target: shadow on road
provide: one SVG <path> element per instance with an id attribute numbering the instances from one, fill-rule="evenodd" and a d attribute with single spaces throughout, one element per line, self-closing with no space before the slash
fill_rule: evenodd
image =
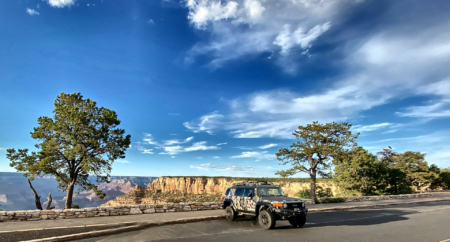
<path id="1" fill-rule="evenodd" d="M 361 226 L 381 224 L 394 222 L 408 220 L 409 218 L 405 216 L 418 213 L 422 210 L 432 209 L 433 207 L 442 206 L 442 204 L 432 203 L 426 203 L 424 204 L 417 204 L 413 205 L 418 209 L 413 210 L 406 207 L 390 207 L 390 209 L 382 208 L 376 208 L 368 210 L 350 210 L 334 211 L 318 213 L 308 213 L 307 222 L 303 228 L 312 228 L 332 226 Z M 297 229 L 290 226 L 287 222 L 277 221 L 277 226 L 273 229 L 277 230 L 290 229 Z M 254 225 L 259 225 L 256 219 L 251 220 L 251 218 L 243 218 L 239 221 L 249 221 Z"/>

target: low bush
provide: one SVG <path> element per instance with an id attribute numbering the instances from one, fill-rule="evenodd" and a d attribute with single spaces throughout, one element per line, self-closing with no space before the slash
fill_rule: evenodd
<path id="1" fill-rule="evenodd" d="M 71 208 L 74 209 L 80 209 L 81 207 L 80 206 L 76 204 L 72 204 Z"/>
<path id="2" fill-rule="evenodd" d="M 296 197 L 303 199 L 310 199 L 310 190 L 306 189 L 305 190 L 298 192 L 295 194 L 293 195 Z"/>
<path id="3" fill-rule="evenodd" d="M 321 199 L 320 203 L 344 203 L 345 201 L 345 199 L 340 197 L 334 198 L 327 197 L 322 199 Z M 317 204 L 317 201 L 316 202 Z"/>

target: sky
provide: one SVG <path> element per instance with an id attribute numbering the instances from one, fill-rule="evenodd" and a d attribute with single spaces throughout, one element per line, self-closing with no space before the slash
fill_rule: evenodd
<path id="1" fill-rule="evenodd" d="M 348 122 L 353 124 L 352 132 L 361 132 L 357 143 L 374 154 L 390 145 L 397 153 L 409 150 L 426 153 L 426 160 L 441 167 L 450 167 L 450 5 L 449 1 L 330 0 L 63 0 L 1 0 L 0 8 L 0 171 L 13 172 L 5 155 L 7 148 L 32 148 L 38 142 L 29 135 L 40 116 L 52 116 L 53 104 L 57 94 L 79 92 L 85 97 L 96 101 L 97 105 L 117 111 L 122 127 L 132 138 L 132 147 L 126 151 L 126 158 L 114 162 L 111 175 L 144 176 L 182 175 L 272 177 L 277 170 L 288 168 L 278 164 L 275 154 L 281 147 L 289 147 L 295 140 L 292 134 L 296 127 L 314 122 Z"/>

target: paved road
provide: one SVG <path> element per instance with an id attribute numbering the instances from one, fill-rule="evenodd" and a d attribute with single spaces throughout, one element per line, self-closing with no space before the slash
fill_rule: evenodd
<path id="1" fill-rule="evenodd" d="M 203 242 L 216 241 L 220 242 L 239 241 L 275 242 L 286 241 L 369 241 L 439 241 L 450 239 L 450 202 L 441 202 L 411 205 L 387 207 L 376 209 L 355 210 L 318 213 L 312 213 L 308 215 L 308 221 L 304 228 L 293 228 L 286 222 L 280 220 L 274 230 L 262 230 L 256 222 L 247 218 L 243 218 L 238 221 L 230 222 L 223 220 L 165 226 L 113 235 L 82 240 L 82 242 L 105 241 L 165 241 L 194 241 Z"/>

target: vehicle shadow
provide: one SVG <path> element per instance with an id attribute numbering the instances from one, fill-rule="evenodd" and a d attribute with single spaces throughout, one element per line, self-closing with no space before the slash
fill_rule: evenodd
<path id="1" fill-rule="evenodd" d="M 428 203 L 424 204 L 416 204 L 414 210 L 406 207 L 400 207 L 397 209 L 392 209 L 396 207 L 390 207 L 391 209 L 383 208 L 379 208 L 359 210 L 347 210 L 313 213 L 308 214 L 307 218 L 307 222 L 302 228 L 311 228 L 335 226 L 361 226 L 382 224 L 400 221 L 404 221 L 410 219 L 406 216 L 413 214 L 417 214 L 422 210 L 420 207 L 424 209 L 430 209 L 438 206 L 442 206 L 442 204 L 436 203 Z M 277 230 L 290 229 L 299 229 L 293 227 L 285 222 L 277 221 L 277 226 L 273 229 Z M 258 224 L 256 220 L 251 223 Z"/>

